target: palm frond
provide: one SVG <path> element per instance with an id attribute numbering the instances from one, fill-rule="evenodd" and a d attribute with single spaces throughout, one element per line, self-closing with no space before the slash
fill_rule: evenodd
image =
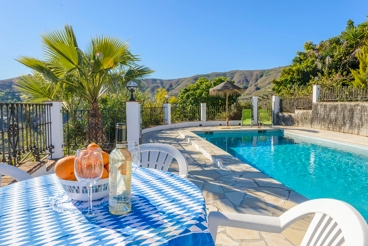
<path id="1" fill-rule="evenodd" d="M 111 69 L 126 61 L 126 58 L 129 54 L 128 47 L 127 43 L 115 38 L 103 37 L 103 36 L 92 39 L 92 48 L 88 49 L 92 52 L 90 55 L 93 60 L 99 60 L 101 64 L 103 69 Z"/>
<path id="2" fill-rule="evenodd" d="M 25 101 L 31 102 L 40 103 L 47 100 L 56 100 L 60 98 L 55 97 L 59 94 L 57 93 L 58 89 L 58 85 L 47 81 L 42 76 L 38 74 L 39 75 L 28 75 L 20 77 L 16 82 L 14 86 L 16 90 L 20 91 L 24 97 Z"/>
<path id="3" fill-rule="evenodd" d="M 17 61 L 34 70 L 41 73 L 47 79 L 53 82 L 57 82 L 59 80 L 58 79 L 55 75 L 52 70 L 46 63 L 42 61 L 32 57 L 28 57 L 24 56 L 25 57 L 20 57 Z"/>
<path id="4" fill-rule="evenodd" d="M 56 31 L 52 32 L 42 35 L 44 46 L 44 51 L 46 56 L 48 60 L 53 62 L 59 65 L 59 66 L 55 73 L 57 77 L 62 76 L 71 70 L 77 68 L 79 63 L 78 48 L 77 42 L 72 28 L 71 26 L 65 26 L 65 29 L 62 31 Z"/>
<path id="5" fill-rule="evenodd" d="M 138 83 L 142 81 L 148 75 L 154 72 L 154 70 L 152 70 L 145 66 L 140 66 L 136 65 L 136 66 L 127 70 L 124 76 L 124 82 L 126 83 L 131 80 L 135 81 Z"/>

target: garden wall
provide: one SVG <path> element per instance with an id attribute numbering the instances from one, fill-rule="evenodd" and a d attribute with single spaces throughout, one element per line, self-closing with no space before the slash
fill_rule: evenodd
<path id="1" fill-rule="evenodd" d="M 277 116 L 277 123 L 280 125 L 295 126 L 308 127 L 313 128 L 353 134 L 365 136 L 368 136 L 368 103 L 356 102 L 336 102 L 330 103 L 322 102 L 313 104 L 312 110 L 296 110 L 295 113 L 282 113 Z"/>

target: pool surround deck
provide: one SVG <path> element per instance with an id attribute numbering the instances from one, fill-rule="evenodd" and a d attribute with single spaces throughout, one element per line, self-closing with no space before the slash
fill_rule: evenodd
<path id="1" fill-rule="evenodd" d="M 259 214 L 273 216 L 278 216 L 295 205 L 308 199 L 264 174 L 253 167 L 239 160 L 216 146 L 197 136 L 193 131 L 246 130 L 254 131 L 263 130 L 276 130 L 283 129 L 285 134 L 289 133 L 316 139 L 324 139 L 341 142 L 351 146 L 357 146 L 368 149 L 368 138 L 354 135 L 300 127 L 247 128 L 233 127 L 192 127 L 186 128 L 172 129 L 148 132 L 142 135 L 143 143 L 156 142 L 170 144 L 179 149 L 185 156 L 189 164 L 188 169 L 189 173 L 187 179 L 193 182 L 202 192 L 205 199 L 208 212 L 215 211 Z M 308 217 L 293 224 L 280 234 L 253 231 L 228 227 L 219 227 L 216 245 L 299 245 L 312 218 Z M 169 171 L 177 171 L 177 165 L 171 165 Z M 222 165 L 218 165 L 219 160 Z"/>

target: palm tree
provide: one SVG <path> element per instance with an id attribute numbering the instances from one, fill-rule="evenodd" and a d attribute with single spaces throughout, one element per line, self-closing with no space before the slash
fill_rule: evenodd
<path id="1" fill-rule="evenodd" d="M 99 106 L 99 98 L 109 91 L 113 91 L 124 86 L 128 81 L 133 80 L 139 83 L 147 75 L 154 72 L 147 67 L 135 64 L 139 59 L 128 50 L 127 43 L 115 38 L 103 37 L 93 38 L 86 52 L 83 52 L 78 46 L 74 32 L 71 26 L 65 25 L 64 30 L 52 32 L 42 35 L 43 47 L 45 55 L 45 60 L 41 60 L 31 57 L 22 57 L 17 60 L 37 72 L 32 76 L 26 76 L 22 78 L 16 83 L 19 90 L 28 95 L 29 99 L 36 101 L 47 100 L 63 100 L 67 101 L 76 100 L 83 100 L 90 104 L 91 108 L 88 117 L 88 132 L 87 141 L 105 144 L 107 139 L 103 129 L 101 113 Z"/>

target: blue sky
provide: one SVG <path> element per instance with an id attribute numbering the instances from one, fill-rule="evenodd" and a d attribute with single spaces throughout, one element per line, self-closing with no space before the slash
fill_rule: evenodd
<path id="1" fill-rule="evenodd" d="M 43 55 L 40 34 L 62 29 L 66 24 L 72 25 L 77 37 L 79 45 L 82 49 L 86 47 L 92 37 L 104 35 L 118 38 L 128 41 L 132 54 L 140 54 L 141 63 L 156 71 L 150 78 L 172 79 L 213 72 L 222 72 L 232 70 L 249 70 L 273 68 L 290 64 L 297 51 L 303 50 L 303 45 L 307 40 L 317 43 L 339 34 L 344 30 L 348 19 L 352 20 L 357 24 L 364 22 L 368 13 L 368 0 L 310 0 L 306 1 L 294 0 L 160 0 L 119 0 L 115 1 L 75 0 L 0 0 L 0 79 L 6 79 L 29 73 L 31 70 L 14 60 L 22 56 L 31 56 L 42 59 Z"/>

